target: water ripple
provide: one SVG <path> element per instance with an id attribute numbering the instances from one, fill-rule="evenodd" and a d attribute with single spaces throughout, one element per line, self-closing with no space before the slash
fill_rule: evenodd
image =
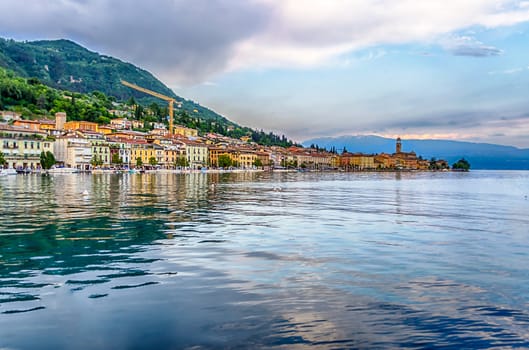
<path id="1" fill-rule="evenodd" d="M 86 348 L 88 343 L 97 348 L 321 348 L 529 348 L 529 296 L 527 292 L 529 257 L 529 207 L 521 194 L 529 192 L 529 172 L 472 172 L 468 174 L 442 173 L 338 173 L 334 174 L 288 173 L 121 175 L 23 176 L 0 180 L 0 200 L 5 220 L 0 221 L 0 348 Z M 86 328 L 89 337 L 78 331 Z M 71 335 L 64 344 L 64 334 Z"/>

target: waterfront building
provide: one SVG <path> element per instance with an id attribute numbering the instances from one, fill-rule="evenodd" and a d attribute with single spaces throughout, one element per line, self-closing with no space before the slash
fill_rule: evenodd
<path id="1" fill-rule="evenodd" d="M 185 157 L 185 148 L 180 147 L 177 145 L 170 144 L 172 145 L 163 145 L 163 157 L 160 163 L 161 167 L 167 169 L 172 169 L 176 167 L 176 164 L 179 158 Z"/>
<path id="2" fill-rule="evenodd" d="M 330 157 L 330 166 L 335 169 L 340 167 L 341 161 L 340 156 L 336 154 L 331 154 Z"/>
<path id="3" fill-rule="evenodd" d="M 396 141 L 396 152 L 392 155 L 395 160 L 395 167 L 398 169 L 418 169 L 418 159 L 415 152 L 402 152 L 402 144 L 401 139 L 399 136 Z"/>
<path id="4" fill-rule="evenodd" d="M 199 169 L 207 165 L 209 159 L 208 152 L 208 148 L 207 144 L 193 141 L 189 140 L 181 140 L 180 143 L 184 145 L 188 164 L 191 169 Z"/>
<path id="5" fill-rule="evenodd" d="M 95 137 L 89 138 L 92 149 L 92 161 L 100 161 L 100 166 L 105 167 L 109 167 L 112 161 L 112 156 L 109 143 L 100 133 L 101 137 Z M 91 135 L 94 136 L 96 135 Z"/>
<path id="6" fill-rule="evenodd" d="M 228 154 L 230 155 L 232 162 L 236 167 L 244 169 L 250 169 L 254 167 L 255 161 L 257 158 L 255 151 L 250 149 L 244 148 L 232 148 L 228 150 Z"/>
<path id="7" fill-rule="evenodd" d="M 219 156 L 223 154 L 227 154 L 225 147 L 222 147 L 214 145 L 212 146 L 208 146 L 208 165 L 212 167 L 218 168 L 219 166 Z"/>
<path id="8" fill-rule="evenodd" d="M 114 138 L 107 138 L 108 145 L 110 154 L 110 161 L 112 165 L 121 165 L 130 168 L 132 164 L 131 144 Z M 116 156 L 120 160 L 121 161 L 117 163 L 113 163 Z M 117 156 L 113 155 L 117 154 Z"/>
<path id="9" fill-rule="evenodd" d="M 395 167 L 395 159 L 390 155 L 385 153 L 381 153 L 374 156 L 374 160 L 375 168 L 378 169 L 394 169 Z"/>
<path id="10" fill-rule="evenodd" d="M 87 171 L 91 169 L 92 151 L 91 141 L 80 132 L 69 132 L 59 137 L 58 136 L 54 144 L 53 151 L 57 162 L 62 164 L 67 167 L 77 168 L 82 171 Z"/>
<path id="11" fill-rule="evenodd" d="M 370 170 L 375 169 L 375 155 L 370 155 L 359 153 L 354 153 L 344 152 L 340 157 L 341 165 L 344 169 L 349 170 Z"/>
<path id="12" fill-rule="evenodd" d="M 153 143 L 160 146 L 163 150 L 163 154 L 158 164 L 163 168 L 168 169 L 174 169 L 179 158 L 185 157 L 185 146 L 182 142 L 178 142 L 176 138 L 168 138 L 158 137 L 152 141 Z"/>
<path id="13" fill-rule="evenodd" d="M 260 150 L 255 152 L 257 160 L 258 159 L 259 159 L 263 167 L 267 167 L 271 166 L 271 160 L 270 153 L 265 151 L 262 149 Z"/>
<path id="14" fill-rule="evenodd" d="M 8 167 L 15 169 L 40 169 L 40 158 L 41 152 L 53 151 L 53 140 L 48 138 L 46 133 L 37 130 L 29 129 L 23 127 L 0 124 L 0 151 L 4 156 Z"/>
<path id="15" fill-rule="evenodd" d="M 132 164 L 137 166 L 138 159 L 141 159 L 141 163 L 145 166 L 149 166 L 153 165 L 151 161 L 154 159 L 155 166 L 164 162 L 164 151 L 163 147 L 157 144 L 153 143 L 148 143 L 145 141 L 128 141 L 131 145 Z"/>
<path id="16" fill-rule="evenodd" d="M 350 165 L 352 169 L 357 170 L 371 170 L 375 169 L 374 156 L 375 155 L 370 155 L 359 153 L 354 153 L 351 157 L 350 161 Z"/>

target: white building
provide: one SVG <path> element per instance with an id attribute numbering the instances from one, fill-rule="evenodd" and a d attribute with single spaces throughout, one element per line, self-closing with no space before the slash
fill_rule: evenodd
<path id="1" fill-rule="evenodd" d="M 77 133 L 68 133 L 68 134 L 58 137 L 54 144 L 54 154 L 57 162 L 62 163 L 67 167 L 72 167 L 84 171 L 91 169 L 92 152 L 91 141 Z"/>

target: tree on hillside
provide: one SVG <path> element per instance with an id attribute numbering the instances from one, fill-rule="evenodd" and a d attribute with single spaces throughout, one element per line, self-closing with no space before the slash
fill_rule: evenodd
<path id="1" fill-rule="evenodd" d="M 47 152 L 42 151 L 40 157 L 40 163 L 42 168 L 47 170 L 51 168 L 56 162 L 54 155 L 49 151 L 45 151 Z"/>

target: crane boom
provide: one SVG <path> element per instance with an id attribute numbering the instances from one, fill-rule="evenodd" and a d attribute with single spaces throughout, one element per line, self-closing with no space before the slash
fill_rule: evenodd
<path id="1" fill-rule="evenodd" d="M 136 90 L 153 96 L 159 98 L 168 102 L 169 116 L 169 134 L 172 135 L 173 133 L 173 119 L 174 113 L 173 111 L 174 107 L 175 99 L 161 94 L 148 89 L 144 88 L 132 83 L 122 80 L 121 79 L 121 84 Z"/>

